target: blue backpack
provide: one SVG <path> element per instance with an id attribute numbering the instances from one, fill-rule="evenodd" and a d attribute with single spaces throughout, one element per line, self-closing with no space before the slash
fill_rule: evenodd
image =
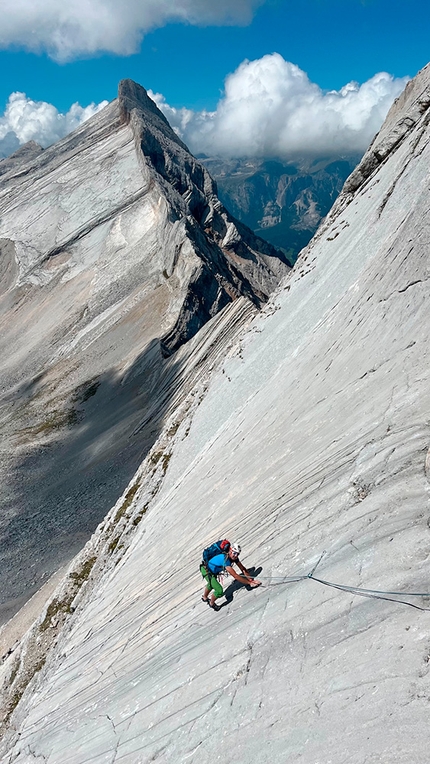
<path id="1" fill-rule="evenodd" d="M 207 565 L 208 561 L 215 556 L 220 553 L 225 554 L 229 551 L 230 547 L 230 543 L 227 539 L 223 539 L 216 542 L 211 545 L 205 549 L 204 548 L 202 557 L 204 565 Z"/>

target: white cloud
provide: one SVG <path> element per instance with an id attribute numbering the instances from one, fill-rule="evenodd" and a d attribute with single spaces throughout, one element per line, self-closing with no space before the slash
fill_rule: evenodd
<path id="1" fill-rule="evenodd" d="M 194 153 L 235 157 L 247 156 L 288 158 L 298 154 L 332 155 L 363 152 L 379 129 L 393 100 L 404 88 L 407 78 L 397 79 L 386 73 L 379 73 L 363 84 L 349 83 L 338 91 L 325 92 L 308 78 L 304 72 L 275 53 L 251 62 L 245 61 L 226 79 L 225 94 L 214 112 L 202 111 L 198 112 L 185 108 L 177 109 L 170 106 L 162 95 L 149 92 L 176 131 Z M 33 139 L 45 147 L 63 137 L 105 105 L 106 101 L 98 105 L 92 104 L 84 108 L 76 103 L 64 115 L 47 102 L 35 102 L 22 93 L 13 93 L 10 97 L 4 115 L 0 119 L 0 156 L 6 156 L 27 141 Z"/>
<path id="2" fill-rule="evenodd" d="M 61 113 L 51 104 L 41 101 L 30 100 L 24 93 L 16 92 L 10 95 L 4 115 L 0 119 L 0 156 L 7 156 L 29 140 L 33 140 L 45 147 L 55 142 L 69 133 L 109 103 L 104 101 L 97 105 L 93 103 L 86 107 L 82 107 L 77 103 L 73 104 L 67 113 Z"/>
<path id="3" fill-rule="evenodd" d="M 350 82 L 338 91 L 325 92 L 297 66 L 284 60 L 281 55 L 275 53 L 254 61 L 244 61 L 235 72 L 228 76 L 225 83 L 225 94 L 214 112 L 196 112 L 186 109 L 175 109 L 169 106 L 161 94 L 152 95 L 175 129 L 194 153 L 202 152 L 209 155 L 279 157 L 287 157 L 297 153 L 333 154 L 363 152 L 379 129 L 393 101 L 405 87 L 408 78 L 397 79 L 384 72 L 377 74 L 363 84 Z"/>
<path id="4" fill-rule="evenodd" d="M 0 36 L 0 47 L 18 46 L 33 51 L 46 50 L 55 60 L 66 61 L 78 55 L 93 54 L 101 50 L 127 56 L 136 51 L 145 32 L 156 27 L 162 26 L 170 21 L 190 23 L 196 25 L 210 25 L 248 24 L 252 19 L 254 10 L 267 0 L 186 0 L 103 0 L 74 0 L 68 3 L 61 0 L 2 0 Z"/>

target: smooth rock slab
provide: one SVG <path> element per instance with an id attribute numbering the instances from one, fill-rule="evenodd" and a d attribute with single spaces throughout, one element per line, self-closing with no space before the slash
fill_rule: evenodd
<path id="1" fill-rule="evenodd" d="M 6 761 L 28 762 L 42 756 L 49 762 L 221 762 L 231 751 L 239 762 L 365 763 L 420 764 L 427 759 L 429 680 L 429 597 L 408 597 L 406 592 L 429 592 L 428 482 L 425 471 L 430 439 L 429 345 L 428 174 L 430 146 L 426 112 L 352 198 L 346 199 L 308 249 L 263 316 L 257 318 L 222 369 L 213 375 L 208 393 L 197 408 L 187 436 L 178 437 L 161 487 L 121 561 L 102 578 L 68 623 L 44 669 L 24 697 L 12 720 L 21 736 L 9 739 Z M 200 601 L 202 582 L 198 572 L 201 549 L 214 538 L 226 535 L 242 542 L 244 564 L 261 568 L 262 588 L 234 591 L 232 601 L 215 614 Z M 387 600 L 361 597 L 308 580 L 282 584 L 284 576 L 307 575 L 319 561 L 315 575 L 329 582 L 393 592 L 424 610 Z M 428 69 L 419 75 L 428 84 Z"/>

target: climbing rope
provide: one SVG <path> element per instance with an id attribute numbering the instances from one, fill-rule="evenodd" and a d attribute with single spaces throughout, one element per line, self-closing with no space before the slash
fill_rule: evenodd
<path id="1" fill-rule="evenodd" d="M 376 590 L 335 583 L 318 578 L 313 575 L 315 571 L 325 554 L 325 550 L 312 569 L 307 575 L 287 577 L 259 577 L 261 581 L 278 582 L 265 585 L 276 586 L 310 579 L 320 584 L 356 595 L 370 598 L 379 599 L 406 605 L 415 609 L 430 612 L 430 608 L 421 606 L 404 600 L 394 599 L 391 597 L 430 597 L 430 592 L 403 592 Z"/>

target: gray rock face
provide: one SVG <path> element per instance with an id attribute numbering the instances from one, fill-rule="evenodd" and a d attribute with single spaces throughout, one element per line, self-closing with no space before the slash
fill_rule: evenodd
<path id="1" fill-rule="evenodd" d="M 216 196 L 216 188 L 206 169 L 190 155 L 143 88 L 128 80 L 120 83 L 118 99 L 59 143 L 43 151 L 29 144 L 0 165 L 0 348 L 2 358 L 0 412 L 3 436 L 0 458 L 1 483 L 0 621 L 5 620 L 49 573 L 76 553 L 126 485 L 159 433 L 168 401 L 157 407 L 165 360 L 193 337 L 204 324 L 232 302 L 244 297 L 258 308 L 288 269 L 284 256 L 230 217 Z M 154 417 L 143 429 L 139 423 L 150 409 Z"/>
<path id="2" fill-rule="evenodd" d="M 392 153 L 408 134 L 412 132 L 418 124 L 422 124 L 423 115 L 427 115 L 430 104 L 430 90 L 428 82 L 428 72 L 429 64 L 413 80 L 409 82 L 401 95 L 396 99 L 389 112 L 383 126 L 366 153 L 359 165 L 349 178 L 343 190 L 345 195 L 352 193 L 361 186 L 377 167 Z"/>
<path id="3" fill-rule="evenodd" d="M 409 596 L 407 592 L 428 593 L 430 395 L 429 320 L 429 217 L 430 109 L 397 141 L 397 119 L 382 129 L 392 149 L 355 191 L 346 193 L 279 290 L 231 350 L 222 369 L 214 370 L 205 396 L 203 376 L 182 409 L 173 415 L 125 494 L 99 528 L 32 631 L 0 670 L 9 711 L 18 703 L 5 738 L 3 760 L 9 764 L 45 760 L 52 764 L 84 762 L 215 762 L 232 752 L 240 763 L 304 762 L 418 764 L 428 760 L 429 636 L 429 596 Z M 200 601 L 202 582 L 197 569 L 202 547 L 224 535 L 242 542 L 243 563 L 259 570 L 264 587 L 252 591 L 230 588 L 230 597 L 216 614 Z M 324 581 L 385 592 L 380 600 L 332 588 L 305 577 L 319 563 L 314 575 Z M 425 91 L 430 83 L 430 68 L 424 69 L 408 92 Z M 407 121 L 415 102 L 405 99 L 400 119 Z M 42 644 L 51 630 L 53 648 L 48 655 Z M 205 326 L 205 343 L 210 342 L 211 326 Z M 213 320 L 220 332 L 224 314 Z"/>
<path id="4" fill-rule="evenodd" d="M 0 176 L 11 171 L 15 171 L 22 165 L 24 165 L 40 154 L 44 150 L 41 146 L 32 140 L 23 145 L 15 152 L 8 157 L 0 160 Z"/>

